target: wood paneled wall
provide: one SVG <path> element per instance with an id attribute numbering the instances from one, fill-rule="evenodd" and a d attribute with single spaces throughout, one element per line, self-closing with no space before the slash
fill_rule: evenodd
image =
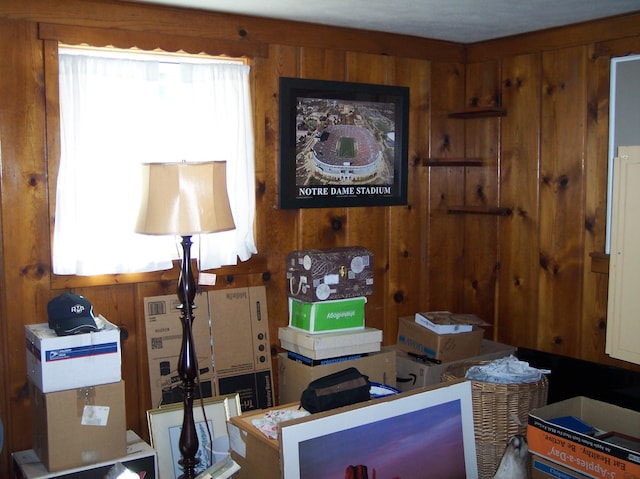
<path id="1" fill-rule="evenodd" d="M 284 257 L 290 250 L 360 244 L 374 252 L 375 292 L 366 305 L 367 325 L 383 329 L 386 344 L 395 343 L 398 317 L 426 309 L 445 309 L 476 313 L 492 324 L 485 335 L 499 341 L 626 367 L 634 366 L 608 359 L 604 353 L 607 274 L 592 273 L 590 253 L 604 251 L 609 57 L 640 51 L 639 15 L 467 46 L 410 37 L 102 0 L 10 0 L 0 3 L 0 223 L 0 368 L 2 375 L 0 411 L 7 437 L 0 464 L 0 476 L 9 471 L 9 452 L 31 447 L 23 325 L 46 321 L 46 302 L 68 288 L 88 296 L 98 311 L 128 332 L 123 344 L 123 374 L 126 384 L 128 427 L 147 437 L 145 411 L 150 407 L 143 308 L 143 297 L 174 292 L 177 270 L 135 277 L 57 278 L 50 274 L 50 235 L 55 165 L 55 115 L 46 99 L 55 76 L 44 69 L 51 42 L 41 40 L 44 23 L 76 35 L 75 41 L 102 42 L 112 37 L 128 44 L 247 54 L 252 68 L 256 146 L 257 256 L 246 263 L 220 269 L 218 289 L 264 284 L 267 289 L 271 340 L 275 360 L 278 327 L 287 323 Z M 410 86 L 411 92 L 408 206 L 383 208 L 344 208 L 289 211 L 277 209 L 278 167 L 278 77 L 286 76 Z M 506 117 L 460 121 L 446 116 L 449 111 L 473 105 L 506 107 Z M 512 211 L 509 216 L 448 214 L 448 206 L 504 206 Z M 465 156 L 484 157 L 483 166 L 428 166 L 428 157 L 456 158 Z"/>

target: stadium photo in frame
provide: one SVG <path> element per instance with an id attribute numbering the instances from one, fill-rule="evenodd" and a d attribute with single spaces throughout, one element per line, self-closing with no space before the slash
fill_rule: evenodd
<path id="1" fill-rule="evenodd" d="M 379 206 L 403 205 L 407 203 L 409 87 L 281 77 L 280 82 L 280 124 L 279 207 L 283 209 L 334 207 Z"/>

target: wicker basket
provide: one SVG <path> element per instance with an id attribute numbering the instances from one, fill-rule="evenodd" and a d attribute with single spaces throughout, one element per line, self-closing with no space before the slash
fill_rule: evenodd
<path id="1" fill-rule="evenodd" d="M 544 374 L 539 381 L 531 383 L 501 384 L 478 381 L 471 381 L 472 387 L 472 403 L 479 479 L 491 479 L 495 474 L 509 439 L 516 434 L 526 435 L 529 412 L 533 409 L 546 405 L 548 392 L 548 382 Z M 446 382 L 464 378 L 467 371 L 470 367 L 487 363 L 488 361 L 482 362 L 465 362 L 452 365 L 443 372 L 442 379 Z"/>

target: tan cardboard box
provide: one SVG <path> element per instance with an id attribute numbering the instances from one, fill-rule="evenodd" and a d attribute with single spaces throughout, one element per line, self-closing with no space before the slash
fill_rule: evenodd
<path id="1" fill-rule="evenodd" d="M 402 391 L 407 391 L 413 389 L 440 383 L 443 372 L 449 367 L 456 364 L 467 361 L 488 361 L 500 358 L 506 357 L 516 352 L 516 348 L 512 346 L 484 339 L 482 341 L 480 355 L 455 361 L 443 362 L 440 364 L 429 362 L 424 362 L 411 356 L 405 351 L 396 348 L 396 368 L 397 372 L 396 381 L 396 387 Z"/>
<path id="2" fill-rule="evenodd" d="M 176 294 L 144 298 L 145 319 L 151 398 L 153 408 L 182 401 L 181 381 L 178 372 L 178 359 L 182 342 L 182 324 L 180 318 L 180 311 L 176 308 L 181 304 Z M 213 374 L 211 340 L 209 313 L 209 299 L 206 293 L 196 294 L 194 313 L 195 318 L 192 325 L 195 349 L 198 361 L 200 381 L 203 397 L 211 397 L 217 395 L 213 381 Z M 195 394 L 199 397 L 197 388 Z"/>
<path id="3" fill-rule="evenodd" d="M 397 342 L 398 348 L 402 350 L 428 356 L 446 362 L 472 357 L 480 354 L 484 330 L 475 326 L 471 332 L 467 332 L 452 334 L 437 334 L 415 322 L 415 317 L 399 317 L 399 324 Z"/>
<path id="4" fill-rule="evenodd" d="M 530 451 L 536 455 L 593 478 L 610 477 L 640 477 L 640 412 L 627 409 L 585 397 L 579 396 L 538 408 L 530 412 L 527 430 L 527 437 Z M 623 445 L 631 442 L 600 438 L 592 434 L 587 435 L 556 424 L 553 419 L 573 416 L 594 428 L 597 435 L 613 432 L 635 438 L 634 450 Z"/>
<path id="5" fill-rule="evenodd" d="M 120 382 L 47 393 L 42 392 L 29 380 L 32 421 L 33 449 L 49 471 L 54 472 L 123 457 L 126 453 L 126 420 L 124 382 Z"/>
<path id="6" fill-rule="evenodd" d="M 266 408 L 274 405 L 267 304 L 265 287 L 261 286 L 211 291 L 197 294 L 195 300 L 193 333 L 204 397 L 239 393 L 243 411 Z M 149 368 L 152 402 L 155 406 L 183 401 L 177 367 L 182 338 L 182 327 L 176 307 L 180 304 L 176 295 L 144 298 Z"/>
<path id="7" fill-rule="evenodd" d="M 210 291 L 209 296 L 214 363 L 218 394 L 223 395 L 239 392 L 242 411 L 268 408 L 275 405 L 274 398 L 270 340 L 269 334 L 267 300 L 264 285 L 255 287 L 238 288 Z"/>
<path id="8" fill-rule="evenodd" d="M 259 411 L 254 411 L 230 418 L 227 426 L 229 437 L 231 458 L 242 468 L 233 477 L 237 479 L 282 479 L 280 463 L 279 440 L 269 438 L 253 425 L 252 420 L 264 418 L 267 411 L 273 410 L 298 409 L 299 403 L 295 402 Z"/>
<path id="9" fill-rule="evenodd" d="M 302 393 L 311 381 L 327 375 L 350 367 L 354 367 L 363 374 L 369 377 L 369 380 L 395 387 L 396 381 L 396 354 L 394 348 L 389 347 L 361 358 L 329 364 L 310 366 L 288 358 L 286 353 L 280 353 L 278 357 L 279 387 L 279 399 L 281 403 L 290 403 L 299 401 Z"/>

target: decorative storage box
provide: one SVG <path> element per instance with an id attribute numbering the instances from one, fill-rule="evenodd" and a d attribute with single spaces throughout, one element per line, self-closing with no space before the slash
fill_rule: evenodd
<path id="1" fill-rule="evenodd" d="M 358 246 L 326 249 L 297 250 L 289 253 L 286 259 L 288 290 L 288 296 L 302 301 L 311 302 L 367 296 L 373 294 L 373 255 L 366 248 Z"/>
<path id="2" fill-rule="evenodd" d="M 363 329 L 365 325 L 364 308 L 366 297 L 353 298 L 315 302 L 304 302 L 289 297 L 289 326 L 311 333 L 323 333 L 359 329 Z"/>

